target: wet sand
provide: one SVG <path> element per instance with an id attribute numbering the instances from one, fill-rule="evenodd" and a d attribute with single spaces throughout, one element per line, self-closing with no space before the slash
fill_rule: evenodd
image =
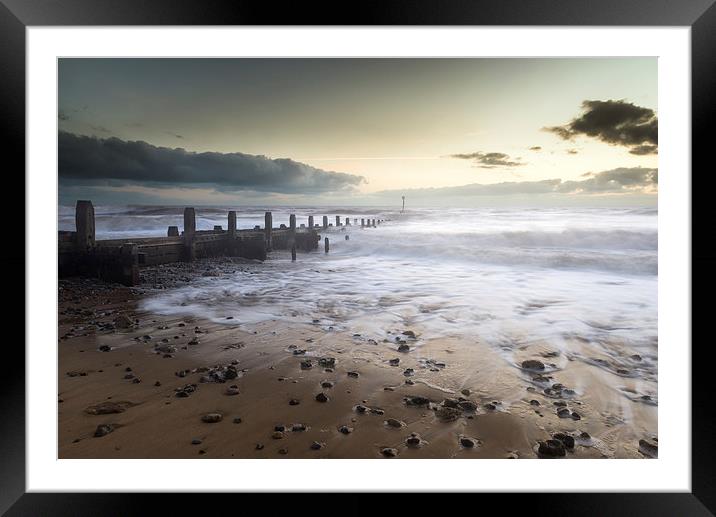
<path id="1" fill-rule="evenodd" d="M 613 361 L 587 361 L 558 354 L 545 344 L 532 343 L 516 350 L 517 364 L 507 364 L 502 356 L 477 337 L 470 343 L 448 338 L 433 339 L 425 332 L 407 327 L 392 330 L 388 336 L 357 335 L 308 321 L 296 324 L 278 320 L 237 327 L 198 319 L 169 317 L 138 311 L 137 301 L 156 283 L 157 271 L 144 270 L 145 285 L 136 290 L 89 280 L 61 280 L 59 299 L 58 446 L 60 458 L 539 458 L 643 458 L 656 454 L 656 401 L 641 393 L 626 369 L 619 373 Z M 198 263 L 180 277 L 186 282 L 215 264 Z M 622 358 L 635 368 L 648 358 Z M 612 388 L 605 388 L 604 376 L 613 377 Z M 315 399 L 324 393 L 326 401 Z"/>

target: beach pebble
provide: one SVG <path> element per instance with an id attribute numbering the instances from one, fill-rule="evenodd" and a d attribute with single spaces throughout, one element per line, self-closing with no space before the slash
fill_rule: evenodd
<path id="1" fill-rule="evenodd" d="M 271 436 L 274 439 L 283 439 L 284 437 L 284 433 L 280 431 L 274 431 Z"/>
<path id="2" fill-rule="evenodd" d="M 551 437 L 555 440 L 562 442 L 567 449 L 574 449 L 575 443 L 575 438 L 570 435 L 563 433 L 556 433 Z"/>
<path id="3" fill-rule="evenodd" d="M 305 370 L 308 369 L 312 368 L 312 362 L 309 360 L 302 360 L 300 364 L 301 369 Z"/>
<path id="4" fill-rule="evenodd" d="M 318 450 L 322 449 L 327 445 L 323 442 L 313 441 L 310 446 L 311 449 L 314 450 Z"/>
<path id="5" fill-rule="evenodd" d="M 477 440 L 474 439 L 466 436 L 460 436 L 459 441 L 460 445 L 465 448 L 473 448 L 477 446 L 478 444 Z"/>
<path id="6" fill-rule="evenodd" d="M 398 352 L 402 352 L 406 353 L 410 351 L 410 349 L 409 345 L 405 344 L 400 344 L 397 350 Z"/>
<path id="7" fill-rule="evenodd" d="M 262 450 L 264 447 L 265 446 L 261 443 L 257 443 L 255 446 L 255 450 Z"/>
<path id="8" fill-rule="evenodd" d="M 461 416 L 461 412 L 457 409 L 445 406 L 441 406 L 436 410 L 436 415 L 441 421 L 448 422 L 456 420 Z"/>
<path id="9" fill-rule="evenodd" d="M 392 418 L 390 418 L 385 421 L 385 424 L 389 427 L 396 428 L 400 428 L 405 426 L 406 424 L 402 421 Z"/>
<path id="10" fill-rule="evenodd" d="M 406 445 L 410 446 L 411 447 L 419 447 L 423 442 L 419 434 L 417 433 L 411 433 L 409 437 L 406 440 Z"/>
<path id="11" fill-rule="evenodd" d="M 321 383 L 321 387 L 326 389 L 333 388 L 334 386 L 334 382 L 330 381 L 324 381 Z"/>
<path id="12" fill-rule="evenodd" d="M 557 410 L 557 415 L 561 418 L 569 418 L 571 417 L 571 413 L 569 409 L 563 407 Z"/>
<path id="13" fill-rule="evenodd" d="M 200 343 L 198 339 L 196 338 L 192 338 L 188 343 L 188 345 L 193 345 L 191 346 L 198 345 Z"/>
<path id="14" fill-rule="evenodd" d="M 368 412 L 369 408 L 363 405 L 356 405 L 355 407 L 355 411 L 362 414 Z"/>
<path id="15" fill-rule="evenodd" d="M 114 426 L 110 424 L 102 424 L 98 425 L 94 433 L 94 437 L 102 437 L 114 431 Z"/>
<path id="16" fill-rule="evenodd" d="M 471 390 L 466 388 L 467 389 L 462 389 L 461 392 L 466 397 L 471 395 Z"/>
<path id="17" fill-rule="evenodd" d="M 416 396 L 412 397 L 408 397 L 404 399 L 406 405 L 411 406 L 424 406 L 430 404 L 430 400 L 425 397 L 419 396 Z"/>
<path id="18" fill-rule="evenodd" d="M 297 399 L 290 399 L 289 401 L 289 405 L 293 406 L 301 404 L 299 403 L 301 402 Z"/>
<path id="19" fill-rule="evenodd" d="M 242 418 L 240 417 L 236 417 L 233 419 L 233 423 L 236 424 L 238 424 L 242 422 Z"/>
<path id="20" fill-rule="evenodd" d="M 398 366 L 400 362 L 400 359 L 398 358 L 394 358 L 389 360 L 389 364 L 392 366 Z"/>
<path id="21" fill-rule="evenodd" d="M 323 403 L 328 401 L 330 399 L 329 398 L 326 394 L 321 392 L 322 393 L 318 393 L 315 397 L 315 400 Z"/>
<path id="22" fill-rule="evenodd" d="M 307 430 L 307 428 L 306 424 L 300 423 L 294 423 L 296 424 L 292 424 L 291 429 L 294 432 L 302 432 Z"/>
<path id="23" fill-rule="evenodd" d="M 414 332 L 410 330 L 407 330 L 402 332 L 402 335 L 406 336 L 410 338 L 416 338 L 416 336 Z"/>
<path id="24" fill-rule="evenodd" d="M 477 405 L 475 402 L 468 400 L 464 400 L 459 402 L 459 408 L 463 410 L 463 411 L 467 411 L 472 412 L 477 410 Z"/>
<path id="25" fill-rule="evenodd" d="M 381 454 L 385 457 L 392 458 L 397 456 L 398 454 L 398 449 L 386 447 L 381 449 Z"/>
<path id="26" fill-rule="evenodd" d="M 238 386 L 234 385 L 231 386 L 226 389 L 225 395 L 231 396 L 238 395 L 240 392 Z"/>
<path id="27" fill-rule="evenodd" d="M 320 358 L 318 362 L 321 367 L 328 368 L 333 368 L 335 365 L 335 358 L 330 357 L 326 357 L 324 358 Z"/>
<path id="28" fill-rule="evenodd" d="M 120 401 L 114 402 L 104 402 L 85 408 L 85 413 L 93 415 L 98 415 L 122 413 L 127 409 L 137 404 L 127 401 Z"/>
<path id="29" fill-rule="evenodd" d="M 101 345 L 98 349 L 99 351 L 104 352 L 109 352 L 111 351 L 111 347 L 107 345 Z"/>
<path id="30" fill-rule="evenodd" d="M 412 368 L 406 368 L 408 369 L 404 370 L 403 375 L 407 377 L 415 375 L 414 374 L 414 369 Z"/>
<path id="31" fill-rule="evenodd" d="M 345 425 L 341 425 L 343 426 L 338 427 L 338 431 L 341 433 L 346 435 L 351 433 L 353 432 L 353 428 Z"/>
<path id="32" fill-rule="evenodd" d="M 559 440 L 550 439 L 548 440 L 539 442 L 538 453 L 541 457 L 547 458 L 564 457 L 566 454 L 565 445 Z"/>
<path id="33" fill-rule="evenodd" d="M 359 377 L 359 373 L 355 371 L 349 371 L 348 370 L 347 375 L 352 378 L 357 378 Z"/>
<path id="34" fill-rule="evenodd" d="M 223 419 L 223 415 L 220 413 L 210 413 L 203 415 L 201 418 L 202 422 L 207 423 L 215 423 L 219 422 Z"/>
<path id="35" fill-rule="evenodd" d="M 191 442 L 192 445 L 198 445 L 202 443 L 202 440 L 198 439 L 192 439 Z"/>
<path id="36" fill-rule="evenodd" d="M 522 368 L 526 369 L 535 370 L 544 370 L 545 367 L 543 363 L 537 360 L 526 360 L 522 362 Z"/>

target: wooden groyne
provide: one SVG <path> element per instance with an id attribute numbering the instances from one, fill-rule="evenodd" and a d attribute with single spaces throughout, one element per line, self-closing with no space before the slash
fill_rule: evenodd
<path id="1" fill-rule="evenodd" d="M 139 284 L 139 271 L 141 267 L 174 262 L 191 262 L 198 258 L 228 256 L 265 260 L 268 252 L 275 250 L 290 250 L 294 261 L 298 250 L 308 252 L 318 249 L 321 236 L 318 232 L 329 230 L 328 216 L 323 216 L 322 225 L 314 224 L 314 216 L 308 216 L 308 224 L 302 224 L 297 228 L 295 214 L 290 214 L 288 226 L 280 224 L 278 228 L 274 227 L 272 212 L 265 212 L 264 227 L 256 226 L 251 229 L 237 229 L 236 211 L 228 211 L 226 230 L 216 225 L 213 230 L 196 230 L 196 209 L 189 207 L 185 208 L 182 233 L 177 226 L 168 226 L 166 237 L 95 240 L 95 212 L 91 201 L 81 200 L 76 203 L 75 223 L 76 231 L 58 231 L 58 273 L 60 277 L 76 276 L 93 277 L 130 286 Z M 335 217 L 336 228 L 342 226 L 340 216 Z M 367 227 L 376 226 L 376 220 L 368 220 Z M 327 236 L 324 243 L 325 253 L 329 249 Z M 350 226 L 350 220 L 346 217 L 346 226 Z M 360 227 L 365 227 L 363 218 Z"/>

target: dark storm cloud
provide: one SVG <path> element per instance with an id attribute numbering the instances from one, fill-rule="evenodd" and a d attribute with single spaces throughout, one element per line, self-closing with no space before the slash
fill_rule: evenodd
<path id="1" fill-rule="evenodd" d="M 63 110 L 59 110 L 58 115 L 58 119 L 61 121 L 65 121 L 70 120 L 70 117 Z"/>
<path id="2" fill-rule="evenodd" d="M 143 141 L 124 141 L 114 137 L 103 139 L 60 132 L 58 138 L 58 160 L 60 180 L 67 185 L 92 185 L 107 184 L 118 185 L 141 184 L 162 187 L 212 187 L 225 191 L 251 191 L 310 194 L 350 190 L 365 181 L 362 176 L 323 170 L 289 159 L 271 159 L 267 157 L 239 153 L 193 152 L 180 148 L 158 147 Z"/>
<path id="3" fill-rule="evenodd" d="M 90 125 L 90 128 L 94 131 L 103 133 L 107 133 L 108 135 L 112 131 L 102 126 L 100 126 Z"/>
<path id="4" fill-rule="evenodd" d="M 166 133 L 171 136 L 173 136 L 178 139 L 182 139 L 185 137 L 181 135 L 173 132 L 167 131 Z"/>
<path id="5" fill-rule="evenodd" d="M 561 126 L 545 127 L 544 130 L 554 133 L 564 140 L 572 140 L 575 136 L 583 135 L 591 137 L 613 145 L 623 146 L 629 148 L 632 154 L 655 154 L 658 149 L 658 119 L 654 110 L 636 105 L 622 100 L 587 100 L 582 103 L 582 113 L 570 122 Z"/>
<path id="6" fill-rule="evenodd" d="M 537 181 L 505 182 L 494 184 L 471 184 L 455 187 L 415 189 L 404 191 L 391 190 L 379 192 L 378 196 L 394 198 L 401 192 L 426 198 L 441 197 L 499 196 L 510 195 L 569 194 L 620 193 L 644 193 L 652 190 L 658 185 L 658 169 L 635 167 L 637 168 L 621 168 L 595 173 L 588 173 L 581 175 L 587 179 L 576 181 L 564 181 L 560 179 L 552 179 Z"/>
<path id="7" fill-rule="evenodd" d="M 459 159 L 472 160 L 478 167 L 483 168 L 509 167 L 520 166 L 525 164 L 517 161 L 511 161 L 510 156 L 504 153 L 496 152 L 485 153 L 481 152 L 475 152 L 473 153 L 463 153 L 450 155 L 450 157 Z"/>

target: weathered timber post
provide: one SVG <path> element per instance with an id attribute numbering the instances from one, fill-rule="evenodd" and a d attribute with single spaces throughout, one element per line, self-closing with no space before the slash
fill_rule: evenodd
<path id="1" fill-rule="evenodd" d="M 323 216 L 323 228 L 324 230 L 328 228 L 328 218 L 327 216 Z"/>
<path id="2" fill-rule="evenodd" d="M 325 237 L 324 242 L 325 253 L 329 253 L 329 238 L 327 237 Z"/>
<path id="3" fill-rule="evenodd" d="M 291 248 L 291 253 L 292 261 L 296 261 L 296 247 L 295 243 L 294 243 Z"/>
<path id="4" fill-rule="evenodd" d="M 183 235 L 184 253 L 184 260 L 188 262 L 193 261 L 196 256 L 195 234 L 196 230 L 195 209 L 190 207 L 184 209 L 184 231 Z"/>
<path id="5" fill-rule="evenodd" d="M 237 223 L 236 216 L 236 211 L 228 211 L 228 222 L 227 226 L 229 238 L 231 239 L 235 238 L 236 234 L 236 227 Z"/>
<path id="6" fill-rule="evenodd" d="M 314 218 L 312 215 L 308 217 L 308 227 L 309 229 L 313 229 L 314 227 Z"/>
<path id="7" fill-rule="evenodd" d="M 76 204 L 76 245 L 78 250 L 83 251 L 87 251 L 95 246 L 95 212 L 91 201 L 87 200 L 78 200 Z"/>
<path id="8" fill-rule="evenodd" d="M 122 245 L 120 249 L 121 261 L 121 269 L 119 272 L 119 278 L 115 279 L 124 285 L 131 286 L 139 284 L 138 248 L 137 244 L 131 243 L 127 243 Z"/>
<path id="9" fill-rule="evenodd" d="M 365 219 L 363 218 L 361 218 L 361 227 L 362 229 L 365 225 Z"/>
<path id="10" fill-rule="evenodd" d="M 346 226 L 350 226 L 351 225 L 350 220 L 350 218 L 348 217 L 346 217 Z"/>
<path id="11" fill-rule="evenodd" d="M 345 235 L 345 240 L 348 241 L 349 239 L 349 235 Z"/>
<path id="12" fill-rule="evenodd" d="M 376 225 L 376 220 L 374 219 L 372 219 L 372 225 L 375 229 Z"/>
<path id="13" fill-rule="evenodd" d="M 291 248 L 295 248 L 296 236 L 296 218 L 295 214 L 290 214 L 289 219 L 289 227 L 290 231 L 289 236 L 289 245 Z"/>
<path id="14" fill-rule="evenodd" d="M 179 233 L 178 226 L 169 226 L 168 229 L 167 236 L 170 237 L 175 237 L 179 236 Z"/>
<path id="15" fill-rule="evenodd" d="M 341 220 L 340 216 L 337 215 L 335 218 L 336 222 L 336 227 L 340 227 L 341 225 Z"/>
<path id="16" fill-rule="evenodd" d="M 265 212 L 265 243 L 266 251 L 272 251 L 272 212 Z"/>
<path id="17" fill-rule="evenodd" d="M 354 218 L 354 224 L 357 225 L 358 219 L 356 218 Z"/>

